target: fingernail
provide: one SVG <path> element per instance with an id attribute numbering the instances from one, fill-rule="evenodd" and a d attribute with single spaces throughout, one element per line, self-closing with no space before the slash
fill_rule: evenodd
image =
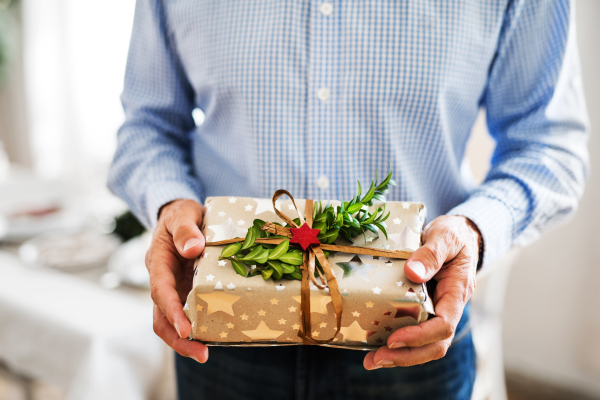
<path id="1" fill-rule="evenodd" d="M 190 358 L 199 363 L 201 362 L 194 356 L 190 356 Z"/>
<path id="2" fill-rule="evenodd" d="M 375 370 L 383 367 L 380 365 L 375 365 L 368 370 Z"/>
<path id="3" fill-rule="evenodd" d="M 381 359 L 377 364 L 377 365 L 384 366 L 392 365 L 394 364 L 393 361 L 384 359 Z"/>
<path id="4" fill-rule="evenodd" d="M 410 262 L 409 267 L 415 274 L 421 278 L 423 278 L 425 274 L 425 268 L 423 264 L 419 261 L 414 261 Z"/>
<path id="5" fill-rule="evenodd" d="M 182 336 L 179 328 L 177 322 L 176 323 L 175 321 L 174 326 L 177 332 L 179 337 L 182 338 L 183 338 Z"/>
<path id="6" fill-rule="evenodd" d="M 192 238 L 194 239 L 190 239 L 185 243 L 183 251 L 186 251 L 200 243 L 200 240 L 196 238 Z"/>
<path id="7" fill-rule="evenodd" d="M 394 342 L 387 346 L 391 349 L 394 349 L 404 347 L 406 347 L 406 343 L 402 342 Z"/>

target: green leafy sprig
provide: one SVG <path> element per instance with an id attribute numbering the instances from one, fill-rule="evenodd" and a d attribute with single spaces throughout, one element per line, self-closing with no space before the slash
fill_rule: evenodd
<path id="1" fill-rule="evenodd" d="M 254 276 L 260 274 L 266 280 L 292 279 L 301 280 L 302 274 L 300 268 L 303 262 L 303 252 L 299 246 L 290 243 L 288 237 L 275 235 L 261 229 L 265 221 L 258 219 L 254 219 L 253 226 L 248 229 L 244 242 L 233 243 L 224 248 L 219 259 L 229 259 L 236 273 L 245 276 Z M 332 244 L 340 234 L 347 240 L 354 243 L 354 238 L 362 234 L 366 238 L 366 230 L 370 231 L 379 237 L 379 231 L 383 232 L 387 240 L 386 221 L 391 213 L 385 214 L 385 205 L 377 208 L 373 214 L 368 210 L 368 206 L 372 206 L 375 200 L 385 203 L 390 184 L 395 185 L 391 169 L 381 184 L 377 184 L 377 172 L 375 181 L 372 181 L 368 191 L 362 197 L 362 188 L 358 181 L 358 194 L 349 201 L 335 207 L 329 203 L 324 206 L 320 200 L 313 209 L 313 229 L 321 229 L 318 238 L 321 243 Z M 259 238 L 279 238 L 284 239 L 279 245 L 271 244 L 261 244 L 254 242 Z M 293 221 L 299 226 L 301 221 L 297 218 Z M 324 251 L 325 256 L 329 258 L 330 252 Z M 320 268 L 319 260 L 316 267 Z"/>

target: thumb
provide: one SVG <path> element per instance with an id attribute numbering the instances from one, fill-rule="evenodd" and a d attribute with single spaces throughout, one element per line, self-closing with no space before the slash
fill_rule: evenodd
<path id="1" fill-rule="evenodd" d="M 175 245 L 179 254 L 184 258 L 191 259 L 198 257 L 203 251 L 205 247 L 205 238 L 198 227 L 202 224 L 203 214 L 203 207 L 198 203 L 192 200 L 186 200 L 172 205 L 174 209 L 169 209 L 167 219 L 165 222 L 168 230 L 171 234 Z"/>
<path id="2" fill-rule="evenodd" d="M 410 256 L 405 264 L 404 271 L 407 278 L 416 283 L 424 283 L 429 281 L 441 268 L 449 256 L 449 248 L 447 239 L 444 234 L 443 230 L 430 229 L 427 235 L 426 242 Z"/>

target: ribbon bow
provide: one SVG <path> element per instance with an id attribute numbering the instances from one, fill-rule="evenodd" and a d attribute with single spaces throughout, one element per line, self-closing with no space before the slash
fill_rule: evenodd
<path id="1" fill-rule="evenodd" d="M 307 231 L 312 230 L 313 200 L 305 200 L 306 221 L 303 217 L 297 206 L 293 197 L 288 191 L 281 189 L 275 192 L 272 198 L 274 211 L 280 218 L 293 228 L 283 227 L 267 221 L 261 229 L 276 235 L 290 237 L 290 243 L 299 243 L 304 250 L 303 257 L 301 289 L 301 311 L 302 329 L 298 334 L 305 344 L 313 345 L 320 344 L 327 344 L 333 341 L 341 329 L 341 320 L 343 309 L 343 303 L 336 278 L 332 271 L 332 267 L 322 250 L 384 257 L 398 259 L 407 259 L 413 252 L 405 251 L 399 251 L 381 250 L 367 247 L 324 244 L 320 243 L 316 237 L 316 233 L 312 234 L 313 238 L 303 238 Z M 311 327 L 310 294 L 310 282 L 320 289 L 328 287 L 336 316 L 337 328 L 336 332 L 329 340 L 319 340 L 312 338 Z M 284 194 L 290 198 L 298 214 L 300 222 L 300 227 L 291 219 L 279 211 L 276 207 L 276 200 Z M 206 246 L 224 245 L 244 241 L 243 237 L 215 242 L 207 242 Z M 259 238 L 254 241 L 260 243 L 278 244 L 286 239 L 276 238 Z M 321 283 L 318 282 L 315 276 L 315 258 L 320 262 L 324 275 L 317 269 Z"/>

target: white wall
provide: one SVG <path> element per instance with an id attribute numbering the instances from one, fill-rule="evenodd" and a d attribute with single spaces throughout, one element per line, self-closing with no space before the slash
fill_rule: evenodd
<path id="1" fill-rule="evenodd" d="M 585 391 L 600 396 L 600 231 L 600 142 L 596 134 L 600 127 L 600 0 L 576 0 L 577 30 L 585 91 L 592 127 L 589 149 L 592 166 L 587 188 L 578 213 L 569 224 L 550 231 L 541 239 L 529 247 L 522 250 L 512 270 L 505 307 L 504 328 L 505 363 L 508 369 Z M 482 177 L 492 146 L 490 139 L 482 131 L 486 130 L 480 120 L 469 148 L 469 156 L 476 176 Z"/>

